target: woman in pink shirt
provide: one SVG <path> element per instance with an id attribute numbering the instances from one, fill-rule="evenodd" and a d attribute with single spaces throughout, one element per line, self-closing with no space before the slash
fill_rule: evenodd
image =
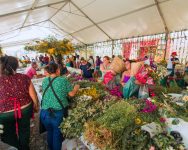
<path id="1" fill-rule="evenodd" d="M 36 70 L 38 66 L 36 62 L 32 62 L 31 67 L 30 67 L 26 69 L 26 73 L 25 73 L 31 80 L 34 76 L 38 75 L 37 74 Z"/>

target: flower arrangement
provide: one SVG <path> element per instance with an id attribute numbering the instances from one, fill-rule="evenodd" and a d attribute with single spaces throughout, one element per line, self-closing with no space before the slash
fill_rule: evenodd
<path id="1" fill-rule="evenodd" d="M 135 76 L 136 80 L 140 82 L 142 84 L 147 84 L 154 85 L 154 82 L 155 76 L 153 76 L 154 71 L 152 70 L 150 66 L 146 65 L 144 66 L 142 66 L 139 70 L 137 74 Z"/>
<path id="2" fill-rule="evenodd" d="M 87 96 L 88 92 L 88 91 L 85 93 L 87 94 L 78 94 L 72 101 L 74 101 L 75 102 L 71 105 L 73 106 L 70 112 L 68 117 L 64 119 L 60 126 L 61 130 L 61 131 L 66 138 L 73 138 L 80 137 L 84 130 L 84 123 L 88 121 L 89 120 L 93 120 L 93 119 L 98 117 L 106 111 L 108 107 L 109 107 L 113 104 L 117 102 L 116 101 L 113 96 L 111 99 L 105 100 L 105 98 L 102 102 L 102 100 L 96 100 L 94 101 L 92 96 Z M 82 92 L 83 93 L 85 89 L 83 89 Z"/>
<path id="3" fill-rule="evenodd" d="M 171 150 L 169 149 L 174 150 L 183 150 L 185 149 L 184 145 L 180 142 L 177 141 L 172 135 L 165 133 L 161 133 L 153 137 L 153 141 L 155 149 L 164 149 L 169 150 L 167 149 Z"/>
<path id="4" fill-rule="evenodd" d="M 183 144 L 180 140 L 175 138 L 176 137 L 172 135 L 165 132 L 161 132 L 157 133 L 152 139 L 147 131 L 144 131 L 139 128 L 136 128 L 130 132 L 125 132 L 123 136 L 123 144 L 122 149 L 129 149 L 131 150 L 136 149 L 140 149 L 157 150 L 184 150 L 185 148 Z"/>
<path id="5" fill-rule="evenodd" d="M 116 96 L 120 98 L 122 98 L 122 94 L 123 95 L 121 91 L 120 90 L 120 86 L 115 86 L 113 89 L 109 90 L 109 93 L 114 96 Z"/>
<path id="6" fill-rule="evenodd" d="M 157 67 L 157 71 L 156 72 L 158 75 L 160 79 L 161 79 L 168 75 L 168 73 L 167 68 L 161 65 L 158 65 Z"/>
<path id="7" fill-rule="evenodd" d="M 141 99 L 133 98 L 126 101 L 116 96 L 111 96 L 114 94 L 105 90 L 105 87 L 101 84 L 97 82 L 91 82 L 87 80 L 79 80 L 77 81 L 73 81 L 74 84 L 80 84 L 81 89 L 78 93 L 75 98 L 72 99 L 71 109 L 69 112 L 69 116 L 64 120 L 60 126 L 61 131 L 66 138 L 72 138 L 79 137 L 83 134 L 86 141 L 93 144 L 100 149 L 118 149 L 116 150 L 125 149 L 149 149 L 151 148 L 160 149 L 164 147 L 170 147 L 176 148 L 171 143 L 177 141 L 171 135 L 170 139 L 168 134 L 164 134 L 164 138 L 163 136 L 162 139 L 168 139 L 165 145 L 166 140 L 159 140 L 159 135 L 161 135 L 161 131 L 157 131 L 155 137 L 151 137 L 149 133 L 142 130 L 142 126 L 147 124 L 154 123 L 159 125 L 163 129 L 162 132 L 167 130 L 166 129 L 167 124 L 166 121 L 168 117 L 174 117 L 183 118 L 185 121 L 188 117 L 187 112 L 188 107 L 188 103 L 185 99 L 185 106 L 180 106 L 173 102 L 170 96 L 166 95 L 167 89 L 158 85 L 153 89 L 153 93 L 151 98 L 145 99 Z M 182 143 L 178 143 L 176 147 L 181 147 Z"/>
<path id="8" fill-rule="evenodd" d="M 32 44 L 27 44 L 24 49 L 27 50 L 33 51 L 37 51 L 41 53 L 47 53 L 51 55 L 66 54 L 64 55 L 70 54 L 74 52 L 74 49 L 72 44 L 68 39 L 58 40 L 54 37 L 50 37 L 49 35 L 49 37 L 40 41 L 37 41 Z"/>
<path id="9" fill-rule="evenodd" d="M 167 67 L 167 63 L 166 60 L 163 60 L 159 62 L 158 65 L 160 65 L 166 68 Z"/>
<path id="10" fill-rule="evenodd" d="M 92 87 L 91 88 L 81 89 L 78 91 L 78 95 L 82 95 L 91 96 L 93 100 L 97 100 L 99 97 L 100 96 L 96 89 L 97 88 Z"/>
<path id="11" fill-rule="evenodd" d="M 27 64 L 30 64 L 32 62 L 28 60 L 19 60 L 19 61 L 22 65 L 23 67 L 27 67 Z"/>
<path id="12" fill-rule="evenodd" d="M 106 112 L 94 121 L 90 122 L 86 124 L 85 129 L 84 136 L 87 141 L 94 144 L 97 148 L 102 149 L 117 149 L 118 146 L 121 145 L 121 140 L 120 140 L 123 133 L 126 128 L 132 124 L 133 124 L 134 120 L 135 119 L 131 119 L 136 115 L 136 110 L 134 106 L 132 106 L 126 102 L 124 101 L 120 101 L 113 105 L 109 108 L 106 111 Z"/>
<path id="13" fill-rule="evenodd" d="M 90 114 L 94 111 L 93 110 L 88 112 L 90 104 L 92 103 L 92 97 L 83 95 L 85 96 L 83 96 L 77 97 L 76 100 L 77 104 L 75 108 L 73 108 L 69 114 L 69 116 L 62 122 L 60 126 L 61 130 L 61 131 L 65 137 L 70 138 L 72 138 L 79 137 L 83 131 L 83 125 L 86 121 L 89 116 L 90 118 Z M 87 112 L 89 113 L 86 113 Z"/>
<path id="14" fill-rule="evenodd" d="M 83 77 L 79 74 L 73 73 L 69 75 L 68 74 L 67 78 L 69 81 L 69 82 L 73 83 L 80 80 L 83 80 Z"/>
<path id="15" fill-rule="evenodd" d="M 146 100 L 145 101 L 145 105 L 146 105 L 144 109 L 141 111 L 145 113 L 150 113 L 155 111 L 157 108 L 158 107 L 154 104 L 148 99 Z"/>

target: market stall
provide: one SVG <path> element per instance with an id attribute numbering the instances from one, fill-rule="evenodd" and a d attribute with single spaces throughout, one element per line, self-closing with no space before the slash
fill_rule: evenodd
<path id="1" fill-rule="evenodd" d="M 59 127 L 63 135 L 66 139 L 61 146 L 63 150 L 87 148 L 91 150 L 97 149 L 130 150 L 144 149 L 155 150 L 166 150 L 171 149 L 183 150 L 188 149 L 188 93 L 187 86 L 188 68 L 185 64 L 188 59 L 188 33 L 187 28 L 188 20 L 187 7 L 188 1 L 184 0 L 136 0 L 132 1 L 128 0 L 118 0 L 114 1 L 104 0 L 89 0 L 85 1 L 77 0 L 29 0 L 25 1 L 13 0 L 3 0 L 0 3 L 0 56 L 4 53 L 17 56 L 21 67 L 17 72 L 23 74 L 26 68 L 33 60 L 42 66 L 57 63 L 60 69 L 61 75 L 65 75 L 72 85 L 77 84 L 81 86 L 76 96 L 69 99 L 70 104 L 68 113 L 68 117 L 64 118 Z M 86 57 L 81 60 L 87 62 L 89 56 L 93 57 L 98 56 L 102 58 L 105 56 L 109 59 L 99 63 L 96 68 L 95 65 L 85 68 L 86 71 L 91 70 L 89 77 L 93 76 L 97 71 L 97 75 L 102 72 L 102 77 L 84 78 L 83 71 L 74 68 L 80 68 L 81 57 Z M 42 80 L 45 78 L 32 79 L 32 80 L 40 102 L 42 98 Z M 109 66 L 100 66 L 105 61 L 109 61 Z M 125 62 L 130 64 L 130 69 L 125 68 Z M 27 55 L 33 52 L 35 53 L 30 59 Z M 38 71 L 37 74 L 45 74 L 44 71 Z M 47 61 L 41 57 L 45 55 Z M 65 73 L 61 70 L 65 69 Z M 123 80 L 121 84 L 119 80 Z"/>
<path id="2" fill-rule="evenodd" d="M 146 99 L 142 99 L 132 98 L 126 101 L 117 95 L 113 97 L 106 88 L 101 83 L 85 80 L 78 74 L 73 72 L 66 78 L 73 84 L 79 84 L 81 88 L 76 96 L 72 99 L 70 99 L 71 104 L 69 110 L 69 115 L 62 123 L 60 127 L 63 135 L 67 138 L 62 145 L 63 149 L 69 149 L 79 147 L 84 147 L 84 145 L 89 149 L 93 150 L 96 149 L 112 148 L 119 149 L 131 149 L 145 147 L 153 147 L 165 149 L 172 146 L 175 149 L 185 149 L 182 147 L 188 148 L 186 129 L 188 124 L 186 112 L 187 108 L 187 91 L 181 94 L 167 94 L 164 87 L 156 87 L 153 91 L 157 96 L 152 96 Z M 40 88 L 35 88 L 41 97 L 41 91 L 39 91 L 41 87 L 42 79 L 35 79 L 33 82 L 35 86 Z M 167 140 L 165 145 L 163 140 Z M 143 144 L 140 143 L 142 140 Z M 171 143 L 176 143 L 175 145 Z"/>

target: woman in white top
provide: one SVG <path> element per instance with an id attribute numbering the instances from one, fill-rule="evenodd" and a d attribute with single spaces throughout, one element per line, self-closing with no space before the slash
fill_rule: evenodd
<path id="1" fill-rule="evenodd" d="M 94 73 L 95 65 L 93 56 L 90 56 L 88 61 L 91 65 L 90 70 L 91 68 L 92 73 Z"/>
<path id="2" fill-rule="evenodd" d="M 104 76 L 106 73 L 106 72 L 110 71 L 110 58 L 108 56 L 104 56 L 103 58 L 103 62 L 104 63 L 100 64 L 100 69 L 102 73 L 102 81 L 104 77 Z"/>

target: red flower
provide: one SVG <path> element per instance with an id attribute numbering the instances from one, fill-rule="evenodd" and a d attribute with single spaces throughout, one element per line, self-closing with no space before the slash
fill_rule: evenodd
<path id="1" fill-rule="evenodd" d="M 155 93 L 152 92 L 151 95 L 151 97 L 155 97 L 156 96 Z"/>
<path id="2" fill-rule="evenodd" d="M 166 118 L 162 117 L 160 118 L 160 122 L 164 123 L 165 121 L 166 123 Z"/>

